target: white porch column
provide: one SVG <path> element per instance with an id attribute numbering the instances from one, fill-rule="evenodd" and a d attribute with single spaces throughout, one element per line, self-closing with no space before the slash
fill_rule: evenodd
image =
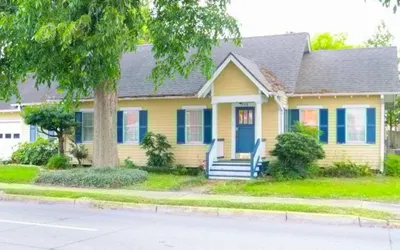
<path id="1" fill-rule="evenodd" d="M 257 141 L 257 139 L 262 139 L 262 102 L 257 102 L 256 105 L 256 110 L 255 123 L 256 121 L 255 127 L 256 131 L 255 132 L 255 141 Z"/>
<path id="2" fill-rule="evenodd" d="M 216 103 L 215 102 L 212 106 L 212 139 L 215 139 L 217 144 L 218 136 L 217 132 L 218 130 L 218 112 L 217 107 L 218 109 L 218 104 Z"/>

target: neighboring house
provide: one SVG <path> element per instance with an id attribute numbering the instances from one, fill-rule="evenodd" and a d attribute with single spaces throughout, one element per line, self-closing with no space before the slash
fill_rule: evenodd
<path id="1" fill-rule="evenodd" d="M 39 137 L 48 137 L 43 134 L 34 126 L 30 126 L 25 124 L 20 114 L 21 108 L 22 106 L 38 104 L 61 96 L 54 90 L 44 86 L 37 89 L 34 87 L 35 83 L 33 79 L 29 79 L 24 83 L 19 86 L 22 103 L 18 103 L 14 97 L 9 103 L 1 102 L 0 100 L 0 161 L 10 159 L 11 155 L 15 148 L 20 143 L 30 141 L 34 141 Z"/>
<path id="2" fill-rule="evenodd" d="M 258 166 L 263 158 L 270 159 L 270 151 L 275 145 L 277 135 L 290 129 L 296 121 L 318 127 L 323 133 L 319 138 L 326 152 L 326 158 L 318 163 L 327 166 L 336 161 L 350 160 L 359 163 L 368 163 L 372 169 L 382 170 L 384 154 L 384 120 L 385 100 L 393 100 L 393 95 L 400 93 L 400 88 L 397 69 L 397 51 L 395 47 L 322 51 L 311 51 L 308 33 L 243 38 L 241 47 L 236 47 L 231 43 L 227 42 L 214 49 L 212 56 L 217 68 L 211 79 L 207 80 L 198 72 L 192 73 L 188 78 L 178 77 L 168 80 L 154 93 L 152 84 L 146 81 L 154 65 L 151 45 L 139 46 L 135 53 L 126 53 L 121 60 L 121 78 L 118 91 L 119 100 L 117 118 L 118 155 L 121 161 L 130 156 L 136 164 L 142 165 L 146 163 L 146 156 L 139 144 L 147 131 L 165 134 L 172 145 L 177 163 L 189 166 L 198 166 L 206 162 L 207 172 L 210 178 L 231 178 L 244 179 L 257 175 Z M 92 153 L 93 129 L 93 101 L 89 98 L 81 102 L 81 110 L 75 115 L 82 126 L 76 131 L 76 141 L 85 144 Z"/>

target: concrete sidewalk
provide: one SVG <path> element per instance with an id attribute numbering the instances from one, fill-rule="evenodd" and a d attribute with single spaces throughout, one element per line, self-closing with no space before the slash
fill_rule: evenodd
<path id="1" fill-rule="evenodd" d="M 400 203 L 378 202 L 358 200 L 332 199 L 313 199 L 295 198 L 273 197 L 236 196 L 230 195 L 221 195 L 203 194 L 188 192 L 171 192 L 149 191 L 117 189 L 100 189 L 78 188 L 54 187 L 23 184 L 14 184 L 0 183 L 0 190 L 9 189 L 45 190 L 73 191 L 78 192 L 97 193 L 113 195 L 119 195 L 150 198 L 159 199 L 181 199 L 194 200 L 198 199 L 203 200 L 216 200 L 236 202 L 247 203 L 270 203 L 293 204 L 299 204 L 320 205 L 338 207 L 360 208 L 376 210 L 399 214 L 400 214 Z"/>

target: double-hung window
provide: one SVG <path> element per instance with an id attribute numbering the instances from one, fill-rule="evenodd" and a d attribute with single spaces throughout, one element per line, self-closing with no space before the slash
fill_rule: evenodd
<path id="1" fill-rule="evenodd" d="M 365 143 L 366 141 L 366 117 L 367 111 L 366 113 L 366 108 L 347 108 L 346 111 L 346 142 L 349 143 Z"/>
<path id="2" fill-rule="evenodd" d="M 186 143 L 189 144 L 202 144 L 203 142 L 203 114 L 203 110 L 199 109 L 200 110 L 186 110 L 186 117 L 185 121 L 186 121 L 185 127 L 186 139 Z"/>
<path id="3" fill-rule="evenodd" d="M 123 114 L 123 142 L 126 143 L 138 143 L 139 141 L 139 111 L 135 110 L 130 110 L 128 111 L 124 111 Z"/>
<path id="4" fill-rule="evenodd" d="M 319 126 L 319 110 L 317 109 L 301 109 L 300 112 L 300 122 L 305 125 L 308 126 L 318 128 Z"/>
<path id="5" fill-rule="evenodd" d="M 92 142 L 93 140 L 93 136 L 94 128 L 93 129 L 94 120 L 93 122 L 94 117 L 93 112 L 82 112 L 82 134 L 83 142 Z"/>

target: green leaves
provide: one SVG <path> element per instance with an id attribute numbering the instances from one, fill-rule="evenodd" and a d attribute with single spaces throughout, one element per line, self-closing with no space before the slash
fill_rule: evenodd
<path id="1" fill-rule="evenodd" d="M 210 77 L 214 67 L 211 55 L 212 48 L 222 40 L 231 39 L 238 44 L 240 40 L 240 35 L 236 20 L 226 13 L 229 0 L 208 0 L 204 1 L 192 0 L 115 0 L 111 1 L 87 0 L 21 0 L 17 1 L 11 0 L 8 5 L 0 5 L 0 46 L 4 49 L 0 61 L 0 99 L 7 99 L 18 94 L 17 84 L 24 79 L 28 73 L 32 73 L 36 80 L 37 85 L 58 83 L 58 89 L 63 92 L 69 101 L 78 99 L 83 96 L 88 96 L 97 85 L 106 83 L 115 88 L 120 76 L 120 58 L 123 53 L 135 50 L 138 44 L 151 41 L 154 45 L 152 49 L 156 60 L 155 68 L 150 76 L 156 87 L 160 86 L 166 78 L 171 78 L 179 74 L 187 77 L 193 70 L 200 70 L 206 77 Z"/>
<path id="2" fill-rule="evenodd" d="M 354 48 L 354 46 L 352 45 L 347 44 L 347 34 L 341 33 L 333 34 L 326 32 L 327 33 L 316 34 L 311 40 L 311 46 L 312 50 L 332 50 L 345 49 Z"/>

